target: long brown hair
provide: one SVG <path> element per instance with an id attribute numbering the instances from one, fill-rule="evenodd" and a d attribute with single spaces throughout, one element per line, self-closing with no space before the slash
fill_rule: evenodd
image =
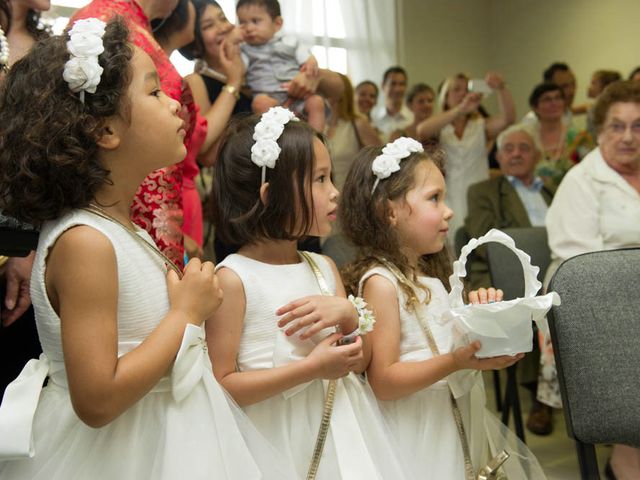
<path id="1" fill-rule="evenodd" d="M 452 271 L 451 264 L 451 257 L 446 247 L 439 252 L 421 256 L 416 272 L 410 265 L 407 258 L 402 252 L 396 231 L 391 226 L 389 221 L 391 210 L 390 201 L 404 199 L 409 191 L 415 186 L 415 169 L 422 162 L 433 162 L 442 172 L 443 164 L 443 155 L 440 149 L 430 149 L 424 152 L 412 154 L 401 161 L 400 170 L 380 181 L 372 194 L 372 189 L 375 179 L 371 166 L 374 160 L 381 152 L 381 147 L 369 147 L 362 150 L 355 159 L 344 184 L 339 213 L 343 233 L 360 251 L 357 259 L 343 268 L 342 273 L 345 286 L 350 293 L 357 294 L 359 282 L 366 271 L 382 264 L 381 259 L 388 261 L 417 286 L 425 291 L 428 303 L 431 293 L 417 281 L 417 276 L 422 273 L 440 279 L 448 290 L 450 286 L 448 278 Z M 407 308 L 412 309 L 419 303 L 416 292 L 409 286 L 400 281 L 399 285 L 407 299 Z"/>

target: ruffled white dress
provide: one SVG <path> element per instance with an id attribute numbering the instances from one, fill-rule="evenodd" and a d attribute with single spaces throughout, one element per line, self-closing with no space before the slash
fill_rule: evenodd
<path id="1" fill-rule="evenodd" d="M 310 339 L 302 341 L 295 336 L 287 337 L 277 325 L 276 310 L 290 301 L 310 295 L 321 294 L 316 278 L 306 262 L 284 265 L 267 264 L 236 254 L 227 257 L 216 268 L 229 268 L 239 276 L 244 287 L 246 306 L 242 336 L 237 359 L 239 371 L 261 370 L 281 366 L 304 358 L 323 338 L 332 333 L 332 329 L 325 329 Z M 364 480 L 379 479 L 400 480 L 408 477 L 399 461 L 397 450 L 393 445 L 370 387 L 352 373 L 337 382 L 333 412 L 324 450 L 317 476 L 318 480 Z M 313 452 L 323 410 L 327 381 L 318 379 L 293 388 L 256 404 L 244 407 L 246 413 L 261 433 L 294 463 L 298 478 L 305 478 Z M 336 283 L 332 270 L 326 259 L 319 255 L 311 254 L 321 270 L 331 292 L 336 293 Z"/>
<path id="2" fill-rule="evenodd" d="M 416 478 L 461 480 L 465 478 L 464 457 L 457 427 L 454 419 L 449 392 L 452 391 L 458 403 L 469 444 L 471 458 L 475 471 L 484 466 L 492 456 L 504 449 L 511 455 L 503 467 L 509 479 L 544 479 L 544 474 L 537 460 L 524 444 L 485 408 L 486 396 L 482 376 L 478 370 L 462 370 L 420 391 L 398 400 L 378 402 L 403 456 L 403 460 Z M 399 287 L 397 279 L 386 267 L 375 267 L 364 274 L 360 282 L 360 290 L 367 279 L 374 275 L 379 275 L 389 280 L 396 288 L 400 310 L 400 362 L 424 361 L 433 357 L 424 332 L 416 313 L 405 308 L 406 296 Z M 451 323 L 441 323 L 440 318 L 445 310 L 449 309 L 448 293 L 440 280 L 424 276 L 417 280 L 429 289 L 431 296 L 430 301 L 425 305 L 426 293 L 417 289 L 416 294 L 421 302 L 421 315 L 428 323 L 440 353 L 450 352 L 454 349 Z"/>
<path id="3" fill-rule="evenodd" d="M 149 393 L 117 418 L 102 428 L 90 428 L 79 419 L 72 407 L 68 388 L 61 340 L 60 321 L 48 299 L 44 282 L 47 254 L 59 236 L 74 225 L 88 225 L 103 233 L 112 243 L 116 255 L 119 287 L 118 310 L 118 354 L 122 355 L 134 349 L 152 332 L 169 308 L 163 260 L 121 227 L 85 211 L 75 211 L 54 222 L 47 222 L 42 229 L 33 271 L 31 293 L 43 353 L 39 360 L 31 360 L 7 390 L 0 408 L 0 478 L 15 479 L 69 480 L 74 479 L 110 480 L 117 479 L 276 479 L 297 477 L 287 471 L 286 464 L 251 425 L 239 408 L 233 404 L 213 377 L 202 328 L 191 325 L 187 327 L 173 368 Z M 138 230 L 137 235 L 153 245 L 153 241 L 144 230 Z"/>

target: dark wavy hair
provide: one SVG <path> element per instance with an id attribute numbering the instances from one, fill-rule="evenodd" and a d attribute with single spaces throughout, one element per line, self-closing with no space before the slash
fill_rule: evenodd
<path id="1" fill-rule="evenodd" d="M 352 244 L 358 248 L 359 256 L 355 261 L 345 266 L 341 272 L 347 290 L 357 296 L 359 282 L 366 271 L 381 264 L 380 258 L 384 258 L 394 265 L 410 280 L 418 286 L 417 273 L 410 267 L 408 259 L 402 252 L 397 233 L 390 225 L 391 201 L 404 199 L 409 191 L 415 186 L 415 169 L 421 162 L 432 161 L 443 172 L 444 156 L 441 150 L 429 147 L 425 152 L 413 153 L 401 161 L 400 170 L 380 181 L 373 193 L 371 192 L 375 179 L 372 169 L 372 164 L 375 158 L 382 153 L 381 147 L 368 147 L 361 150 L 354 160 L 344 184 L 339 207 L 339 215 L 342 231 Z M 452 272 L 451 256 L 446 247 L 439 252 L 422 256 L 419 261 L 418 270 L 441 280 L 447 289 L 450 289 L 449 276 Z M 407 297 L 407 308 L 413 308 L 418 302 L 415 292 L 408 286 L 403 283 L 398 283 Z M 425 288 L 428 299 L 430 292 Z"/>
<path id="2" fill-rule="evenodd" d="M 5 214 L 35 225 L 59 217 L 69 210 L 86 206 L 101 186 L 110 181 L 109 172 L 100 161 L 97 141 L 106 118 L 120 114 L 127 120 L 129 116 L 129 103 L 126 91 L 131 79 L 130 64 L 133 52 L 128 40 L 129 31 L 120 17 L 108 23 L 103 39 L 104 51 L 98 58 L 104 70 L 95 94 L 86 93 L 84 104 L 80 102 L 78 94 L 71 91 L 63 78 L 64 65 L 69 59 L 66 35 L 48 38 L 37 43 L 27 55 L 13 65 L 3 83 L 0 95 L 0 209 Z"/>
<path id="3" fill-rule="evenodd" d="M 154 36 L 159 43 L 163 43 L 169 40 L 172 35 L 182 30 L 187 26 L 189 18 L 189 6 L 190 0 L 179 0 L 178 4 L 169 16 L 163 19 L 155 19 L 151 21 L 151 24 Z"/>
<path id="4" fill-rule="evenodd" d="M 11 26 L 11 6 L 8 0 L 0 0 L 0 27 L 4 30 L 5 34 L 10 30 Z"/>
<path id="5" fill-rule="evenodd" d="M 559 91 L 564 100 L 564 92 L 557 84 L 549 82 L 545 82 L 535 86 L 530 95 L 528 101 L 531 108 L 533 109 L 537 108 L 540 98 L 546 93 L 550 92 Z"/>
<path id="6" fill-rule="evenodd" d="M 308 233 L 313 221 L 313 208 L 306 197 L 311 188 L 312 174 L 315 163 L 313 139 L 317 138 L 324 142 L 323 138 L 306 123 L 293 121 L 288 122 L 277 142 L 281 149 L 275 168 L 266 168 L 266 180 L 269 184 L 266 203 L 261 202 L 260 194 L 262 169 L 251 162 L 251 149 L 255 142 L 253 138 L 255 127 L 260 119 L 259 114 L 237 118 L 228 125 L 221 139 L 213 176 L 211 212 L 216 234 L 223 242 L 241 246 L 264 240 L 298 240 Z"/>
<path id="7" fill-rule="evenodd" d="M 195 18 L 194 41 L 186 46 L 180 48 L 179 51 L 185 58 L 192 60 L 202 58 L 205 56 L 205 49 L 202 38 L 201 23 L 201 19 L 207 6 L 212 6 L 222 11 L 222 9 L 218 2 L 214 0 L 191 0 L 191 1 L 195 8 Z"/>

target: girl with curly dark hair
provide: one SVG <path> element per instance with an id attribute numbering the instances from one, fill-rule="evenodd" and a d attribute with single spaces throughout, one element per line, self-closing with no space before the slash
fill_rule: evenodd
<path id="1" fill-rule="evenodd" d="M 32 295 L 43 355 L 29 362 L 15 381 L 7 387 L 0 410 L 0 477 L 13 479 L 220 478 L 289 478 L 284 472 L 271 473 L 281 465 L 272 451 L 249 427 L 239 430 L 240 409 L 230 406 L 219 384 L 215 381 L 204 344 L 203 321 L 214 313 L 222 299 L 212 264 L 193 259 L 183 274 L 157 249 L 149 235 L 131 222 L 128 209 L 139 185 L 150 171 L 178 162 L 184 155 L 185 124 L 178 114 L 181 105 L 160 90 L 160 78 L 149 55 L 128 43 L 128 30 L 120 18 L 106 25 L 96 18 L 76 22 L 67 36 L 51 38 L 38 43 L 27 56 L 12 66 L 0 96 L 0 208 L 19 219 L 42 225 L 32 278 Z"/>
<path id="2" fill-rule="evenodd" d="M 367 377 L 407 464 L 418 478 L 475 478 L 476 472 L 492 458 L 491 445 L 505 445 L 505 440 L 529 462 L 527 471 L 516 459 L 506 465 L 508 478 L 545 478 L 533 455 L 513 436 L 505 439 L 498 420 L 486 416 L 484 388 L 479 370 L 504 368 L 518 361 L 523 355 L 479 359 L 474 355 L 480 347 L 479 341 L 466 345 L 454 344 L 452 323 L 442 323 L 439 318 L 449 308 L 448 295 L 451 264 L 445 246 L 449 225 L 453 212 L 445 203 L 445 185 L 439 152 L 425 152 L 418 140 L 402 137 L 384 147 L 364 149 L 355 160 L 345 182 L 339 215 L 344 233 L 361 251 L 361 256 L 345 270 L 345 282 L 354 294 L 361 294 L 376 314 L 376 327 L 370 334 L 371 355 L 367 370 Z M 476 303 L 500 299 L 501 294 L 493 289 L 481 289 L 468 295 Z"/>

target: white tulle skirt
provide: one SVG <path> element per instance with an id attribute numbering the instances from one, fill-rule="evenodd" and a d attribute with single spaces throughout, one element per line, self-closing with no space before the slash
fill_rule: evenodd
<path id="1" fill-rule="evenodd" d="M 465 480 L 464 457 L 458 431 L 452 411 L 449 390 L 445 382 L 439 382 L 434 386 L 420 391 L 399 400 L 379 402 L 384 415 L 402 453 L 402 460 L 410 470 L 414 478 L 439 480 L 444 479 Z M 536 458 L 526 446 L 492 414 L 485 407 L 485 392 L 481 377 L 468 393 L 457 399 L 468 440 L 473 465 L 475 471 L 487 464 L 491 457 L 504 449 L 509 453 L 510 457 L 503 466 L 503 471 L 509 479 L 544 479 L 545 476 Z"/>
<path id="2" fill-rule="evenodd" d="M 211 372 L 205 370 L 200 378 L 181 401 L 175 400 L 169 378 L 163 379 L 157 387 L 112 422 L 101 428 L 92 428 L 83 423 L 74 412 L 67 388 L 59 382 L 50 380 L 42 390 L 33 421 L 34 457 L 0 461 L 0 479 L 64 480 L 81 479 L 101 480 L 182 479 L 271 479 L 276 480 L 297 478 L 284 458 L 260 435 L 240 409 L 234 404 L 216 381 Z"/>
<path id="3" fill-rule="evenodd" d="M 399 480 L 412 478 L 402 464 L 398 450 L 383 419 L 375 398 L 369 386 L 353 373 L 337 382 L 333 413 L 322 457 L 316 479 L 321 480 L 371 480 L 378 479 Z M 244 407 L 244 410 L 257 428 L 271 443 L 280 447 L 280 451 L 288 456 L 288 461 L 295 465 L 297 478 L 304 479 L 308 470 L 317 436 L 323 410 L 327 381 L 315 380 L 254 405 Z"/>

